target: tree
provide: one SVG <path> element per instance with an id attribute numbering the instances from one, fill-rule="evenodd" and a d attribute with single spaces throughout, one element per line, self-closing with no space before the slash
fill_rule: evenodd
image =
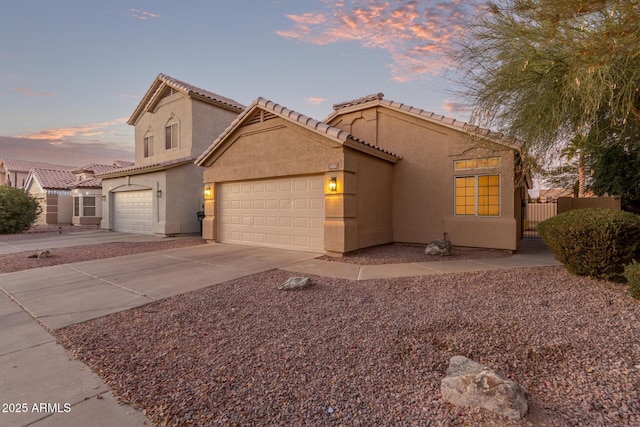
<path id="1" fill-rule="evenodd" d="M 18 188 L 6 186 L 0 186 L 0 234 L 16 233 L 28 230 L 35 221 L 41 212 L 41 207 L 37 200 L 22 190 Z"/>
<path id="2" fill-rule="evenodd" d="M 452 54 L 462 94 L 473 107 L 471 121 L 479 126 L 500 130 L 522 141 L 526 152 L 543 158 L 559 154 L 575 136 L 588 134 L 595 130 L 601 134 L 614 127 L 624 126 L 640 117 L 640 25 L 640 7 L 636 0 L 497 0 L 471 24 Z M 603 109 L 610 120 L 601 121 Z"/>

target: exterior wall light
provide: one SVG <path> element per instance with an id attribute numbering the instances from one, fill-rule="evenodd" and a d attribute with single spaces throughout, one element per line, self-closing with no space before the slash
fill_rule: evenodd
<path id="1" fill-rule="evenodd" d="M 157 196 L 157 198 L 161 198 L 162 196 L 162 190 L 160 189 L 158 189 L 156 194 Z"/>
<path id="2" fill-rule="evenodd" d="M 337 190 L 337 181 L 336 177 L 331 177 L 328 183 L 328 187 L 329 191 L 334 192 L 338 191 Z"/>
<path id="3" fill-rule="evenodd" d="M 211 199 L 213 195 L 213 192 L 211 186 L 207 185 L 204 190 L 204 195 L 205 199 Z"/>
<path id="4" fill-rule="evenodd" d="M 102 195 L 102 201 L 106 201 L 106 195 Z"/>

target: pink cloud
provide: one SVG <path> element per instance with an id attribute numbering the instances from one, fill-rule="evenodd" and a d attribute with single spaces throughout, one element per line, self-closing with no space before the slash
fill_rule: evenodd
<path id="1" fill-rule="evenodd" d="M 456 116 L 465 115 L 465 116 L 471 113 L 472 109 L 469 105 L 449 100 L 445 100 L 445 102 L 441 108 L 448 113 L 448 115 Z"/>
<path id="2" fill-rule="evenodd" d="M 129 11 L 129 15 L 137 19 L 142 20 L 147 20 L 151 18 L 158 18 L 161 16 L 160 15 L 145 11 L 142 11 L 138 9 L 130 9 Z"/>
<path id="3" fill-rule="evenodd" d="M 33 97 L 50 97 L 54 96 L 52 93 L 39 91 L 34 89 L 28 88 L 18 87 L 20 88 L 15 88 L 15 91 L 20 93 L 26 96 Z"/>
<path id="4" fill-rule="evenodd" d="M 309 97 L 305 98 L 305 100 L 306 102 L 314 105 L 318 105 L 323 103 L 327 100 L 325 98 L 315 97 Z"/>
<path id="5" fill-rule="evenodd" d="M 112 126 L 126 123 L 127 118 L 121 118 L 116 120 L 93 124 L 72 127 L 47 129 L 33 134 L 19 135 L 18 138 L 37 140 L 62 141 L 72 137 L 85 137 L 103 135 Z"/>
<path id="6" fill-rule="evenodd" d="M 392 60 L 390 67 L 393 80 L 408 81 L 419 76 L 439 74 L 446 65 L 445 53 L 464 28 L 464 19 L 476 13 L 481 0 L 474 0 L 475 5 L 461 0 L 445 1 L 427 1 L 405 0 L 386 1 L 370 0 L 345 0 L 337 1 L 323 0 L 328 12 L 311 12 L 300 15 L 286 15 L 292 21 L 293 27 L 287 30 L 277 31 L 280 36 L 308 43 L 321 45 L 351 40 L 359 41 L 363 47 L 384 49 L 390 53 Z"/>

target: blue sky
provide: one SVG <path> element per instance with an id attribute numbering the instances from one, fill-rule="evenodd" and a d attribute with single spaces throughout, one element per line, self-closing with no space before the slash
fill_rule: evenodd
<path id="1" fill-rule="evenodd" d="M 333 104 L 382 91 L 389 99 L 464 120 L 467 112 L 450 93 L 456 88 L 443 77 L 447 50 L 468 18 L 476 13 L 468 1 L 404 0 L 142 0 L 4 0 L 0 24 L 0 157 L 37 160 L 76 165 L 97 161 L 107 163 L 117 159 L 133 160 L 133 128 L 125 123 L 159 72 L 247 104 L 261 96 L 319 120 L 330 114 Z"/>

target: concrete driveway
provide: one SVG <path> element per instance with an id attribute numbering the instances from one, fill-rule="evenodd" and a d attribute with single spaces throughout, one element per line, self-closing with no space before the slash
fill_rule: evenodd
<path id="1" fill-rule="evenodd" d="M 153 425 L 140 412 L 126 405 L 118 404 L 105 384 L 82 363 L 72 358 L 46 329 L 52 330 L 236 278 L 289 265 L 317 257 L 313 254 L 273 249 L 228 245 L 209 244 L 36 269 L 0 275 L 0 334 L 0 393 L 2 404 L 13 404 L 0 413 L 0 426 L 134 426 Z M 11 241 L 13 247 L 22 249 L 33 242 L 19 245 Z M 123 238 L 109 233 L 104 238 Z M 69 244 L 69 240 L 59 239 L 60 244 Z M 84 240 L 89 244 L 96 244 L 95 240 Z M 68 246 L 78 246 L 78 237 L 75 243 Z"/>

